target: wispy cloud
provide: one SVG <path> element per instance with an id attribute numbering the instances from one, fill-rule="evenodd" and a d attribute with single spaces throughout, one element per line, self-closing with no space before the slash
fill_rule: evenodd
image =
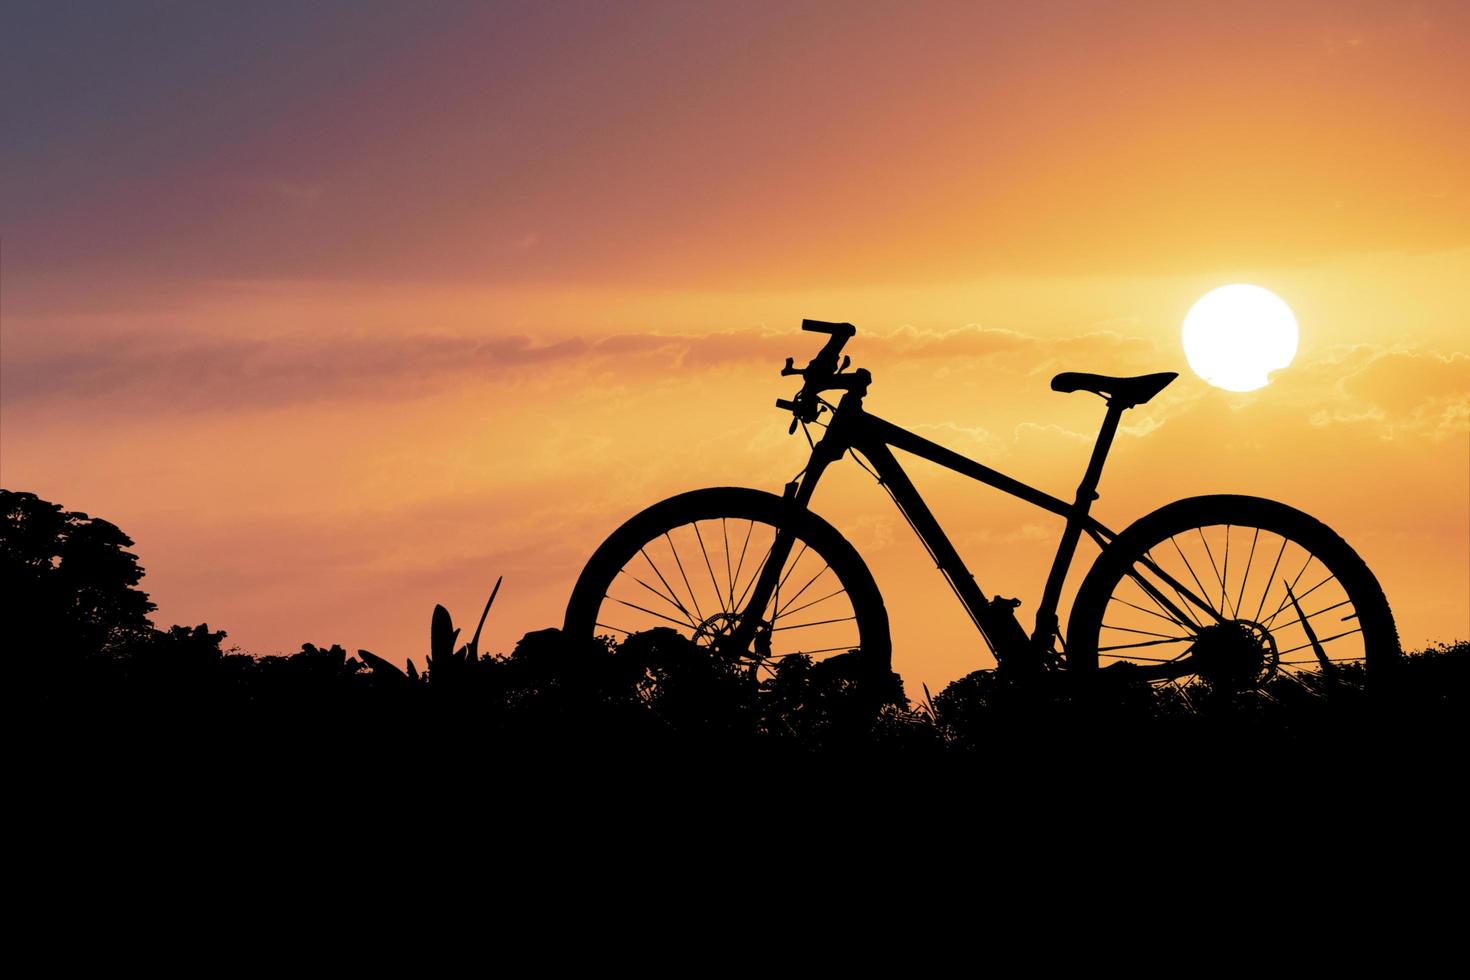
<path id="1" fill-rule="evenodd" d="M 74 400 L 104 400 L 132 407 L 167 406 L 172 410 L 235 410 L 333 398 L 390 400 L 430 393 L 437 382 L 461 373 L 495 377 L 514 370 L 583 358 L 591 345 L 577 337 L 542 344 L 524 336 L 482 339 L 421 335 L 401 338 L 342 337 L 327 339 L 290 338 L 174 342 L 174 338 L 144 337 L 97 341 L 83 349 L 7 358 L 4 368 L 4 402 L 9 405 Z"/>
<path id="2" fill-rule="evenodd" d="M 4 365 L 3 401 L 8 405 L 77 400 L 104 400 L 133 408 L 160 407 L 198 411 L 268 407 L 327 398 L 389 400 L 419 397 L 458 377 L 506 378 L 539 369 L 613 368 L 634 377 L 674 369 L 696 371 L 741 364 L 779 365 L 787 355 L 803 361 L 815 350 L 814 337 L 790 331 L 737 330 L 701 335 L 634 333 L 597 338 L 536 339 L 525 335 L 484 338 L 427 333 L 390 337 L 344 334 L 325 337 L 294 335 L 270 339 L 197 339 L 158 334 L 93 339 L 85 346 L 8 356 Z M 1045 339 L 1009 330 L 970 325 L 940 332 L 904 327 L 888 334 L 864 334 L 852 350 L 873 359 L 943 361 L 946 367 L 981 365 L 1002 354 L 1020 357 L 1030 365 L 1054 360 L 1063 351 L 1080 360 L 1106 349 L 1147 348 L 1146 342 L 1110 333 L 1088 333 L 1071 338 Z"/>
<path id="3" fill-rule="evenodd" d="M 527 335 L 489 338 L 428 333 L 388 337 L 352 334 L 212 340 L 155 335 L 100 339 L 66 351 L 8 353 L 3 366 L 3 402 L 8 408 L 83 402 L 121 411 L 239 412 L 330 400 L 390 402 L 418 399 L 470 378 L 511 384 L 537 377 L 572 379 L 584 372 L 611 372 L 629 382 L 743 366 L 775 368 L 789 355 L 801 363 L 816 349 L 813 336 L 749 329 L 699 335 L 646 332 L 591 338 L 538 339 Z M 1266 400 L 1319 426 L 1353 422 L 1373 424 L 1383 437 L 1412 433 L 1438 438 L 1470 428 L 1470 354 L 1356 344 L 1295 365 L 1260 393 L 1238 398 L 1239 406 Z M 1123 374 L 1159 369 L 1160 351 L 1154 342 L 1108 329 L 1085 329 L 1067 336 L 1045 337 L 1014 330 L 971 324 L 943 331 L 903 327 L 885 334 L 864 333 L 849 348 L 864 365 L 915 368 L 934 378 L 964 379 L 994 387 L 1023 381 L 1027 392 L 1043 392 L 1036 379 L 1064 369 Z M 1198 386 L 1178 385 L 1128 417 L 1127 435 L 1143 436 L 1205 394 Z M 954 434 L 994 442 L 995 436 L 978 430 Z"/>

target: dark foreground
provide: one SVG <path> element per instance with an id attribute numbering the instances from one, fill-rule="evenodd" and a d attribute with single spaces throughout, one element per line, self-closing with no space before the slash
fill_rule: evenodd
<path id="1" fill-rule="evenodd" d="M 1329 685 L 1279 677 L 1250 692 L 1153 686 L 1121 679 L 1081 684 L 1063 674 L 1018 679 L 983 670 L 958 680 L 933 697 L 909 698 L 898 675 L 853 653 L 815 662 L 797 655 L 760 680 L 669 630 L 653 630 L 616 645 L 570 641 L 554 629 L 527 634 L 508 655 L 482 655 L 476 634 L 464 643 L 442 606 L 433 612 L 425 670 L 400 669 L 368 652 L 307 644 L 296 655 L 257 657 L 224 648 L 225 634 L 206 627 L 155 629 L 130 540 L 116 527 L 24 494 L 1 491 L 0 568 L 3 572 L 10 717 L 22 721 L 21 761 L 121 767 L 147 760 L 170 761 L 204 771 L 221 764 L 261 761 L 309 774 L 354 767 L 383 770 L 563 760 L 568 763 L 698 759 L 709 766 L 760 759 L 975 760 L 991 768 L 1218 755 L 1288 770 L 1372 756 L 1456 756 L 1465 748 L 1470 708 L 1470 644 L 1463 641 L 1408 654 L 1392 672 L 1341 671 Z"/>
<path id="2" fill-rule="evenodd" d="M 166 755 L 311 754 L 350 747 L 355 757 L 491 755 L 506 757 L 837 755 L 925 757 L 1101 754 L 1152 746 L 1338 755 L 1353 743 L 1463 744 L 1470 707 L 1470 644 L 1463 642 L 1412 653 L 1390 675 L 1345 674 L 1317 690 L 1283 677 L 1250 692 L 1219 691 L 1198 684 L 1182 689 L 1121 681 L 1080 687 L 1063 676 L 1013 680 L 991 671 L 979 671 L 916 703 L 908 699 L 898 676 L 850 655 L 817 662 L 791 657 L 760 684 L 671 631 L 653 630 L 615 646 L 570 643 L 556 629 L 527 634 L 509 655 L 486 656 L 446 645 L 423 672 L 405 673 L 367 653 L 308 645 L 291 657 L 256 657 L 220 649 L 223 634 L 200 627 L 159 632 L 114 650 L 24 655 L 23 683 L 10 688 L 28 717 L 32 749 L 81 743 L 102 752 L 132 744 Z"/>

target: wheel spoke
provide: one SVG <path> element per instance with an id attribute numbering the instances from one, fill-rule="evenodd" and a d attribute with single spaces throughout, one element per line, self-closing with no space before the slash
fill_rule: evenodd
<path id="1" fill-rule="evenodd" d="M 685 616 L 689 618 L 692 625 L 697 625 L 697 623 L 677 596 L 675 591 L 653 561 L 647 554 L 645 548 L 640 547 L 639 552 L 652 569 L 668 591 L 673 602 Z"/>
<path id="2" fill-rule="evenodd" d="M 756 568 L 754 575 L 748 582 L 734 608 L 738 611 L 743 611 L 746 603 L 746 599 L 751 590 L 761 577 L 774 549 L 774 541 Z"/>
<path id="3" fill-rule="evenodd" d="M 1315 632 L 1297 598 L 1289 588 L 1287 594 L 1292 606 L 1297 614 L 1307 640 L 1324 672 L 1331 669 L 1331 665 L 1325 652 Z"/>
<path id="4" fill-rule="evenodd" d="M 818 599 L 810 601 L 793 609 L 790 609 L 788 614 L 794 615 L 796 613 L 812 607 L 836 596 L 845 594 L 846 589 L 839 589 Z"/>
<path id="5" fill-rule="evenodd" d="M 1329 573 L 1328 576 L 1304 592 L 1294 594 L 1295 598 L 1298 602 L 1328 583 L 1335 580 L 1335 576 Z M 1282 610 L 1278 610 L 1277 614 L 1263 623 L 1263 626 L 1270 628 L 1276 617 L 1284 609 L 1284 605 Z"/>
<path id="6" fill-rule="evenodd" d="M 1225 587 L 1223 577 L 1201 528 L 1195 528 L 1205 549 L 1213 571 L 1221 585 L 1221 605 L 1220 612 L 1229 612 L 1225 604 Z M 1204 588 L 1201 584 L 1201 591 L 1204 592 Z M 1234 613 L 1229 614 L 1234 618 Z"/>
<path id="7" fill-rule="evenodd" d="M 755 521 L 748 521 L 748 528 L 737 563 L 732 584 L 732 596 L 731 609 L 738 609 L 740 604 L 733 600 L 733 590 L 738 587 L 738 583 L 743 566 L 745 556 L 753 530 Z"/>
<path id="8" fill-rule="evenodd" d="M 1169 539 L 1174 545 L 1176 551 L 1180 557 L 1203 596 L 1209 593 L 1202 584 L 1191 564 L 1185 556 L 1177 541 L 1172 534 Z M 1181 595 L 1181 599 L 1185 598 Z"/>
<path id="9" fill-rule="evenodd" d="M 1135 643 L 1114 645 L 1099 647 L 1099 653 L 1115 650 L 1135 648 L 1183 642 L 1193 642 L 1195 637 L 1176 637 L 1142 641 Z"/>
<path id="10" fill-rule="evenodd" d="M 801 629 L 809 627 L 856 620 L 856 616 L 850 616 L 806 623 L 775 627 L 773 627 L 772 632 Z"/>
<path id="11" fill-rule="evenodd" d="M 1362 632 L 1362 628 L 1361 627 L 1336 634 L 1332 636 L 1324 638 L 1319 641 L 1323 647 L 1327 643 L 1340 638 Z M 1278 656 L 1284 656 L 1312 646 L 1311 641 L 1283 651 L 1279 651 Z M 1344 661 L 1351 658 L 1343 658 Z"/>
<path id="12" fill-rule="evenodd" d="M 1278 606 L 1273 612 L 1269 618 L 1264 621 L 1263 625 L 1270 625 L 1289 602 L 1292 591 L 1296 586 L 1307 568 L 1316 557 L 1309 552 L 1307 558 L 1295 577 L 1288 583 L 1282 580 L 1286 587 L 1286 592 Z"/>
<path id="13" fill-rule="evenodd" d="M 768 564 L 775 547 L 775 539 L 767 551 L 756 572 L 742 593 L 740 599 L 735 608 L 737 612 L 742 611 L 750 591 L 759 580 Z M 805 552 L 807 546 L 803 541 L 801 550 L 775 586 L 773 594 L 773 602 L 779 601 L 780 588 L 794 570 L 796 563 Z"/>
<path id="14" fill-rule="evenodd" d="M 685 616 L 691 626 L 698 628 L 698 623 L 693 620 L 683 606 L 671 597 L 661 592 L 631 573 L 624 569 L 618 572 L 627 576 L 652 593 L 673 605 Z"/>
<path id="15" fill-rule="evenodd" d="M 1182 658 L 1183 654 L 1172 658 L 1159 658 L 1131 655 L 1126 658 L 1129 660 L 1135 660 L 1144 662 L 1165 664 L 1170 663 L 1176 663 Z M 1122 659 L 1124 655 L 1112 654 L 1105 654 L 1100 650 L 1100 655 L 1110 656 L 1115 659 Z"/>
<path id="16" fill-rule="evenodd" d="M 794 572 L 797 564 L 808 548 L 804 541 L 801 548 L 797 555 L 778 582 L 776 588 L 777 595 L 785 585 L 786 582 Z"/>
<path id="17" fill-rule="evenodd" d="M 629 607 L 674 624 L 680 627 L 688 625 L 670 617 L 636 604 L 620 598 L 609 596 L 609 599 L 622 605 Z"/>
<path id="18" fill-rule="evenodd" d="M 1275 631 L 1283 631 L 1301 622 L 1312 619 L 1324 613 L 1341 607 L 1350 604 L 1351 599 L 1346 599 L 1318 610 L 1298 619 L 1292 620 L 1279 626 L 1275 627 Z M 1349 618 L 1351 617 L 1344 617 L 1344 621 Z"/>
<path id="19" fill-rule="evenodd" d="M 1244 596 L 1252 563 L 1257 541 L 1260 533 L 1260 528 L 1255 528 L 1253 534 L 1247 562 L 1236 601 L 1235 606 L 1238 616 Z"/>
<path id="20" fill-rule="evenodd" d="M 1168 616 L 1158 612 L 1144 608 L 1121 598 L 1117 596 L 1112 596 L 1109 601 L 1116 602 L 1134 609 L 1145 614 L 1156 617 L 1176 626 L 1181 625 L 1174 617 Z M 1144 595 L 1149 595 L 1146 591 Z M 1157 600 L 1154 604 L 1158 605 Z M 1159 606 L 1160 610 L 1164 607 Z"/>
<path id="21" fill-rule="evenodd" d="M 1171 620 L 1186 629 L 1190 629 L 1190 624 L 1184 621 L 1186 617 L 1197 626 L 1201 625 L 1198 617 L 1190 607 L 1191 603 L 1197 604 L 1208 610 L 1208 604 L 1191 596 L 1186 596 L 1175 578 L 1164 571 L 1158 562 L 1153 559 L 1150 548 L 1137 564 L 1142 564 L 1158 578 L 1175 591 L 1181 607 L 1176 609 L 1159 588 L 1148 581 L 1137 567 L 1129 568 L 1126 573 L 1127 577 L 1164 612 L 1173 614 Z"/>
<path id="22" fill-rule="evenodd" d="M 1275 561 L 1266 579 L 1266 585 L 1263 591 L 1258 608 L 1252 618 L 1256 623 L 1260 621 L 1262 611 L 1277 569 L 1284 554 L 1288 539 L 1283 536 L 1282 543 Z"/>
<path id="23" fill-rule="evenodd" d="M 1310 588 L 1303 592 L 1297 594 L 1296 598 L 1299 600 L 1308 596 L 1324 585 L 1337 579 L 1335 575 L 1329 574 L 1328 576 Z"/>
<path id="24" fill-rule="evenodd" d="M 734 587 L 733 574 L 731 568 L 731 557 L 726 517 L 721 517 L 721 527 L 724 544 L 724 555 L 727 572 L 728 597 L 730 604 L 727 611 L 733 611 L 734 599 Z"/>
<path id="25" fill-rule="evenodd" d="M 786 612 L 787 608 L 794 602 L 819 578 L 830 568 L 830 565 L 824 563 L 823 567 L 795 594 L 789 598 L 787 602 L 780 608 L 772 618 L 773 622 Z"/>
<path id="26" fill-rule="evenodd" d="M 1171 610 L 1161 602 L 1159 596 L 1155 594 L 1154 587 L 1145 587 L 1146 583 L 1140 572 L 1130 569 L 1129 576 L 1134 583 L 1160 610 L 1168 621 L 1178 623 L 1177 616 L 1170 614 Z M 1176 595 L 1180 601 L 1182 610 L 1193 622 L 1196 627 L 1200 625 L 1199 619 L 1191 608 L 1188 600 L 1175 588 Z M 1152 554 L 1152 547 L 1144 553 L 1145 559 L 1157 570 L 1159 566 Z"/>
<path id="27" fill-rule="evenodd" d="M 1176 641 L 1181 640 L 1193 640 L 1195 637 L 1182 637 L 1117 626 L 1104 623 L 1100 629 L 1110 629 L 1147 636 L 1160 637 L 1166 640 Z"/>
<path id="28" fill-rule="evenodd" d="M 1230 533 L 1231 525 L 1225 524 L 1226 532 L 1225 550 L 1221 578 L 1221 608 L 1227 608 L 1227 586 L 1229 571 Z M 1232 618 L 1238 618 L 1238 611 L 1231 611 Z"/>
<path id="29" fill-rule="evenodd" d="M 1179 546 L 1179 542 L 1175 541 L 1175 536 L 1169 534 L 1169 541 L 1175 545 L 1175 551 L 1179 552 L 1179 560 L 1185 562 L 1185 569 L 1189 569 L 1189 575 L 1200 589 L 1200 596 L 1211 594 L 1195 572 L 1194 567 L 1185 556 L 1185 552 Z M 1219 611 L 1208 602 L 1200 598 L 1200 605 L 1214 613 L 1219 620 Z M 1188 602 L 1190 598 L 1180 592 L 1179 597 L 1179 602 Z M 1175 586 L 1175 592 L 1179 592 L 1179 586 Z"/>
<path id="30" fill-rule="evenodd" d="M 730 614 L 730 610 L 726 607 L 723 594 L 716 580 L 711 561 L 699 530 L 698 521 L 693 523 L 694 532 L 706 565 L 714 593 L 722 613 Z"/>
<path id="31" fill-rule="evenodd" d="M 803 654 L 810 655 L 840 651 L 849 651 L 861 649 L 858 643 L 847 645 L 842 645 L 811 650 L 795 651 L 791 653 L 778 655 L 774 655 L 773 658 L 790 656 Z"/>
<path id="32" fill-rule="evenodd" d="M 688 579 L 679 556 L 678 551 L 668 533 L 664 532 L 663 536 L 668 543 L 672 552 L 681 576 L 690 594 L 691 602 L 694 606 L 696 613 L 701 623 L 706 620 L 698 603 Z"/>

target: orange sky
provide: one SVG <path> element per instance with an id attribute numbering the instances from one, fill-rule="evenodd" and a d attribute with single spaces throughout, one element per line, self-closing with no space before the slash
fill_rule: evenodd
<path id="1" fill-rule="evenodd" d="M 1277 497 L 1327 520 L 1379 573 L 1408 644 L 1470 636 L 1470 362 L 1465 307 L 1470 255 L 1470 17 L 1459 3 L 1033 4 L 501 5 L 313 5 L 312 11 L 200 11 L 186 4 L 8 14 L 3 64 L 6 152 L 0 163 L 0 480 L 116 522 L 134 537 L 162 623 L 206 621 L 255 653 L 330 641 L 421 661 L 433 602 L 472 618 L 497 575 L 507 576 L 489 631 L 492 648 L 554 623 L 584 557 L 622 519 L 653 500 L 699 485 L 781 486 L 805 461 L 771 400 L 791 393 L 779 363 L 815 351 L 802 316 L 855 322 L 850 354 L 876 376 L 870 410 L 1068 497 L 1101 414 L 1094 399 L 1049 392 L 1050 373 L 1184 371 L 1181 381 L 1129 418 L 1104 475 L 1099 517 L 1116 528 L 1175 496 L 1227 491 Z M 988 662 L 966 619 L 883 493 L 860 471 L 837 470 L 813 503 L 859 545 L 891 605 L 897 670 L 932 687 Z M 1189 376 L 1177 338 L 1184 311 L 1212 287 L 1237 280 L 1268 286 L 1295 308 L 1303 335 L 1298 360 L 1263 391 L 1231 396 Z M 1035 601 L 1060 525 L 999 495 L 915 463 L 911 471 L 986 589 Z"/>

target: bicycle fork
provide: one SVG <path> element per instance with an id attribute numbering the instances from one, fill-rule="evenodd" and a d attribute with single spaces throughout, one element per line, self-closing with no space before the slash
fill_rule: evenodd
<path id="1" fill-rule="evenodd" d="M 824 440 L 815 446 L 807 468 L 798 479 L 786 484 L 782 495 L 785 506 L 782 524 L 778 529 L 771 548 L 760 571 L 744 609 L 740 611 L 735 626 L 722 644 L 716 644 L 717 649 L 727 650 L 737 657 L 747 650 L 753 650 L 758 661 L 768 658 L 771 650 L 771 630 L 775 624 L 766 624 L 761 616 L 774 599 L 778 598 L 782 572 L 790 555 L 794 541 L 794 527 L 801 514 L 806 510 L 817 483 L 827 466 L 839 459 L 846 450 L 826 445 Z"/>

